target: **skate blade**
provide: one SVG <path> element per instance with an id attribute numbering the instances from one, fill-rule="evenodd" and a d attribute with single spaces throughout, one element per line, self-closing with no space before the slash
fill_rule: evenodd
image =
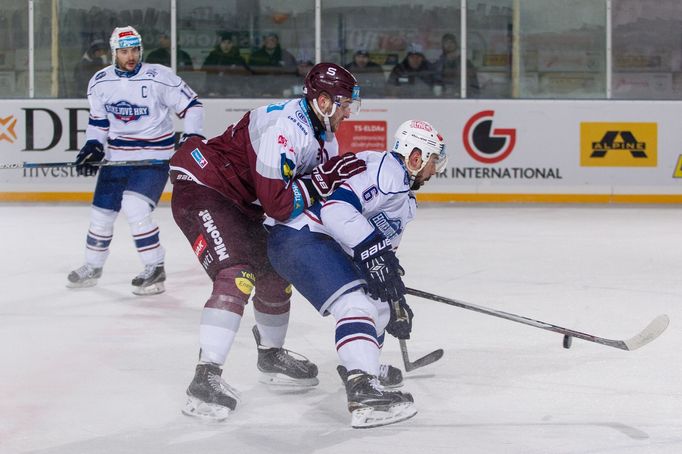
<path id="1" fill-rule="evenodd" d="M 386 409 L 380 409 L 369 407 L 354 410 L 351 414 L 351 428 L 370 428 L 383 426 L 400 422 L 411 418 L 417 414 L 417 409 L 414 403 L 408 402 L 393 405 Z"/>
<path id="2" fill-rule="evenodd" d="M 91 287 L 96 286 L 96 285 L 98 281 L 97 279 L 87 279 L 83 281 L 75 283 L 69 281 L 66 285 L 67 288 L 87 288 Z"/>
<path id="3" fill-rule="evenodd" d="M 193 397 L 189 397 L 184 407 L 181 409 L 182 413 L 188 416 L 195 417 L 202 420 L 214 422 L 221 422 L 226 420 L 229 416 L 231 412 L 230 408 L 215 404 L 207 403 Z"/>
<path id="4" fill-rule="evenodd" d="M 304 379 L 298 379 L 290 377 L 284 374 L 276 373 L 267 373 L 261 372 L 259 375 L 258 381 L 263 384 L 290 389 L 304 389 L 313 387 L 319 385 L 319 379 L 316 377 Z"/>
<path id="5" fill-rule="evenodd" d="M 154 284 L 144 287 L 133 287 L 133 294 L 141 296 L 152 295 L 163 293 L 165 291 L 165 287 L 163 281 L 158 283 Z"/>

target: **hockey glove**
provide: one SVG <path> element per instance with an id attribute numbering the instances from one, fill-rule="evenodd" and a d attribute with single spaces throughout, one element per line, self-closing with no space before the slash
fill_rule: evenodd
<path id="1" fill-rule="evenodd" d="M 311 181 L 316 191 L 320 197 L 328 197 L 338 186 L 351 177 L 366 170 L 366 163 L 362 160 L 356 157 L 355 154 L 349 152 L 341 156 L 335 156 L 328 161 L 315 167 L 311 173 Z"/>
<path id="2" fill-rule="evenodd" d="M 77 175 L 82 175 L 86 173 L 90 175 L 95 175 L 99 168 L 90 164 L 104 160 L 105 154 L 103 149 L 103 145 L 97 140 L 88 140 L 78 154 L 74 163 L 76 166 Z"/>
<path id="3" fill-rule="evenodd" d="M 199 134 L 191 133 L 185 133 L 183 134 L 182 134 L 175 147 L 176 151 L 178 149 L 187 142 L 190 138 L 195 137 L 202 139 L 200 140 L 204 140 L 206 139 L 203 135 Z"/>
<path id="4" fill-rule="evenodd" d="M 401 278 L 404 273 L 395 254 L 391 249 L 391 242 L 376 230 L 369 237 L 354 248 L 354 260 L 363 273 L 367 283 L 367 293 L 373 298 L 385 301 L 397 301 L 404 295 L 406 290 Z"/>
<path id="5" fill-rule="evenodd" d="M 389 302 L 390 308 L 390 321 L 384 330 L 398 339 L 409 339 L 412 327 L 413 313 L 406 301 L 405 297 L 401 297 L 398 301 Z"/>

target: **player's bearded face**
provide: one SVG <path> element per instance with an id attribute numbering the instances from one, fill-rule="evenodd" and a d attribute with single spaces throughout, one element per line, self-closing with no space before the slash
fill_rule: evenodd
<path id="1" fill-rule="evenodd" d="M 413 190 L 417 190 L 423 186 L 436 172 L 436 162 L 438 158 L 436 155 L 431 155 L 426 165 L 416 175 L 411 188 Z"/>
<path id="2" fill-rule="evenodd" d="M 351 113 L 351 99 L 343 98 L 335 104 L 337 107 L 335 112 L 330 119 L 330 123 L 333 131 L 334 132 L 338 131 L 338 127 L 342 121 L 350 117 Z"/>
<path id="3" fill-rule="evenodd" d="M 122 70 L 127 71 L 133 71 L 139 62 L 140 58 L 140 51 L 139 47 L 133 47 L 131 48 L 124 48 L 116 50 L 116 59 L 117 67 Z"/>

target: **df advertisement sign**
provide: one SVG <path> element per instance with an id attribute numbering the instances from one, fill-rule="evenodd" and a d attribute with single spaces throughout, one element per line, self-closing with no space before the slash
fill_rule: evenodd
<path id="1" fill-rule="evenodd" d="M 581 122 L 580 153 L 580 165 L 586 167 L 657 167 L 658 147 L 657 123 L 619 123 Z"/>

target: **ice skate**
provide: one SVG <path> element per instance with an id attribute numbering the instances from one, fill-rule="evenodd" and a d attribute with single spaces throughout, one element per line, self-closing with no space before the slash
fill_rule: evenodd
<path id="1" fill-rule="evenodd" d="M 385 388 L 397 388 L 403 386 L 404 382 L 401 370 L 390 365 L 381 364 L 380 367 L 378 378 L 380 385 Z M 348 372 L 343 365 L 337 366 L 337 371 L 344 385 L 346 384 Z"/>
<path id="2" fill-rule="evenodd" d="M 164 283 L 166 276 L 163 263 L 157 263 L 159 264 L 146 265 L 144 270 L 133 279 L 131 283 L 133 287 L 133 293 L 137 295 L 152 295 L 162 293 L 165 291 Z"/>
<path id="3" fill-rule="evenodd" d="M 367 374 L 360 370 L 352 370 L 347 373 L 346 389 L 348 401 L 348 408 L 351 413 L 351 427 L 356 428 L 371 428 L 396 423 L 411 418 L 418 412 L 411 394 L 393 390 L 386 390 L 379 383 L 377 377 Z"/>
<path id="4" fill-rule="evenodd" d="M 258 347 L 258 357 L 257 366 L 261 374 L 259 381 L 266 384 L 287 387 L 309 388 L 318 385 L 319 381 L 317 377 L 318 371 L 317 366 L 301 355 L 283 348 L 266 348 L 261 346 L 259 329 L 254 325 L 252 330 Z"/>
<path id="5" fill-rule="evenodd" d="M 72 288 L 82 288 L 95 286 L 98 280 L 102 275 L 102 268 L 97 268 L 88 264 L 86 264 L 71 272 L 67 277 L 68 280 L 67 287 Z"/>
<path id="6" fill-rule="evenodd" d="M 239 401 L 239 396 L 235 389 L 231 387 L 221 378 L 222 370 L 215 364 L 197 364 L 195 375 L 186 392 L 188 398 L 185 407 L 181 410 L 185 415 L 192 416 L 212 421 L 224 421 L 234 409 Z"/>

